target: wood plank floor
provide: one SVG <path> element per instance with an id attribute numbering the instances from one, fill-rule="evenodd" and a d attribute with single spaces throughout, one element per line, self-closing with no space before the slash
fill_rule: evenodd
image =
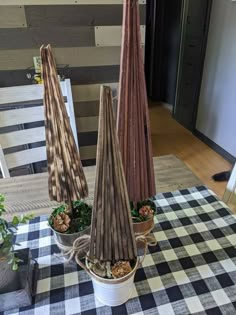
<path id="1" fill-rule="evenodd" d="M 183 127 L 173 119 L 170 111 L 163 106 L 154 104 L 151 104 L 150 111 L 151 128 L 153 148 L 153 152 L 154 156 L 159 156 L 171 154 L 174 154 L 186 164 L 202 182 L 215 192 L 220 197 L 222 197 L 226 186 L 226 182 L 222 183 L 215 182 L 210 178 L 213 174 L 231 169 L 231 164 L 229 163 L 218 154 Z"/>

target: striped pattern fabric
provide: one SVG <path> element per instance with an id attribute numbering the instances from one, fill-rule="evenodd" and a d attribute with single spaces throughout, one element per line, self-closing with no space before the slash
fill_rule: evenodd
<path id="1" fill-rule="evenodd" d="M 141 40 L 139 10 L 137 0 L 124 0 L 123 25 L 123 31 L 120 76 L 120 83 L 118 107 L 117 121 L 118 129 L 118 134 L 122 157 L 129 195 L 130 200 L 136 204 L 139 201 L 147 199 L 155 195 L 155 181 L 152 154 L 152 148 L 150 132 L 150 127 L 147 96 L 141 44 Z"/>
<path id="2" fill-rule="evenodd" d="M 87 197 L 88 193 L 88 188 L 76 143 L 74 139 L 69 119 L 60 86 L 56 70 L 56 65 L 52 53 L 50 45 L 46 46 L 48 47 L 42 46 L 40 50 L 42 62 L 42 73 L 44 84 L 44 107 L 45 119 L 46 141 L 48 168 L 48 180 L 49 196 L 51 200 L 55 200 L 59 202 L 67 202 L 71 205 L 72 201 Z"/>
<path id="3" fill-rule="evenodd" d="M 81 158 L 86 165 L 93 164 L 96 154 L 100 84 L 110 84 L 115 91 L 118 87 L 119 75 L 120 54 L 121 50 L 122 0 L 41 0 L 24 0 L 20 1 L 14 0 L 0 1 L 0 87 L 31 84 L 31 80 L 27 79 L 27 73 L 33 74 L 33 56 L 39 56 L 39 47 L 45 43 L 51 43 L 57 65 L 59 65 L 59 73 L 71 79 L 80 148 Z M 145 40 L 145 25 L 146 1 L 140 0 L 140 20 L 143 45 Z M 69 65 L 65 69 L 64 65 Z"/>

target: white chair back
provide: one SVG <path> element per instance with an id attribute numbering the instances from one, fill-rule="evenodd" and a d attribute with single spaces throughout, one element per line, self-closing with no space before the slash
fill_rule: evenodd
<path id="1" fill-rule="evenodd" d="M 41 124 L 37 123 L 44 121 L 43 96 L 43 85 L 34 85 L 0 88 L 0 127 L 4 130 L 0 135 L 0 166 L 3 177 L 10 177 L 9 169 L 15 168 L 24 165 L 35 163 L 46 160 L 46 146 L 34 147 L 29 148 L 29 145 L 45 141 L 45 127 Z M 70 118 L 71 125 L 75 140 L 78 146 L 77 132 L 74 111 L 70 80 L 67 79 L 61 83 L 62 92 L 66 102 L 67 111 Z M 3 150 L 8 150 L 17 146 L 23 146 L 24 149 L 14 152 L 3 154 Z M 6 130 L 14 126 L 18 126 L 17 130 L 10 132 Z M 23 128 L 24 124 L 30 124 L 27 130 Z"/>

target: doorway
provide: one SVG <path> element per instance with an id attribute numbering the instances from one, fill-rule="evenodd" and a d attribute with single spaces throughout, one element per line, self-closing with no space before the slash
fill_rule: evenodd
<path id="1" fill-rule="evenodd" d="M 195 129 L 196 118 L 205 54 L 212 0 L 147 0 L 147 28 L 145 58 L 145 66 L 148 96 L 152 101 L 164 104 L 171 110 L 173 117 L 185 127 L 192 131 Z"/>

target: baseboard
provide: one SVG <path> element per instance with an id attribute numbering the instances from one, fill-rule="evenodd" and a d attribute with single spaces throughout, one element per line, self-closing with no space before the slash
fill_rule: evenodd
<path id="1" fill-rule="evenodd" d="M 168 110 L 172 113 L 173 111 L 173 105 L 166 103 L 162 103 L 162 106 Z"/>
<path id="2" fill-rule="evenodd" d="M 235 157 L 218 145 L 213 141 L 199 131 L 195 129 L 193 132 L 193 134 L 199 138 L 199 139 L 205 143 L 215 151 L 219 154 L 225 159 L 232 164 L 234 164 L 236 161 L 236 157 Z"/>

